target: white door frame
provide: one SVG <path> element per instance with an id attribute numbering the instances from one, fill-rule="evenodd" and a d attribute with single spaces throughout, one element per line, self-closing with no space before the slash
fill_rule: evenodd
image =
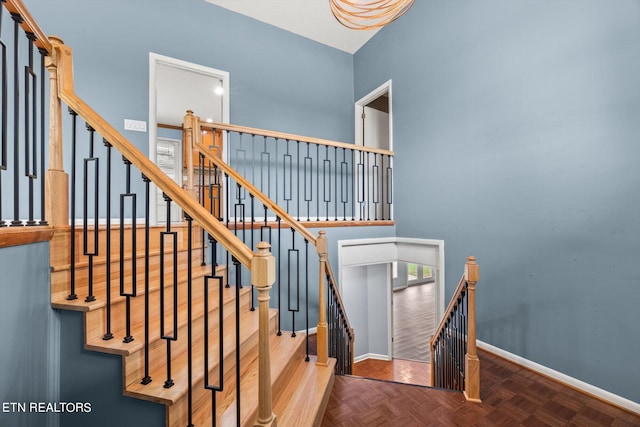
<path id="1" fill-rule="evenodd" d="M 355 103 L 355 138 L 354 140 L 356 145 L 363 145 L 362 127 L 361 124 L 364 107 L 379 97 L 386 92 L 388 93 L 389 101 L 389 150 L 393 152 L 393 122 L 392 99 L 392 80 L 387 81 L 362 98 Z"/>
<path id="2" fill-rule="evenodd" d="M 161 64 L 197 73 L 208 75 L 221 80 L 224 93 L 223 99 L 222 116 L 222 123 L 229 123 L 230 120 L 229 115 L 230 110 L 229 105 L 230 92 L 229 89 L 229 72 L 197 64 L 171 57 L 149 52 L 149 153 L 148 157 L 155 163 L 156 159 L 157 121 L 156 111 L 157 95 L 156 90 L 157 70 L 157 66 Z M 150 211 L 150 220 L 151 224 L 157 224 L 157 218 L 156 209 L 155 208 Z M 150 205 L 156 207 L 156 191 L 150 191 Z M 225 144 L 223 146 L 223 153 L 227 152 Z"/>
<path id="3" fill-rule="evenodd" d="M 338 241 L 339 277 L 339 292 L 344 295 L 343 269 L 348 267 L 385 263 L 391 263 L 395 261 L 408 262 L 432 266 L 437 269 L 436 284 L 436 319 L 441 319 L 445 310 L 445 279 L 444 240 L 391 237 L 389 238 L 380 238 L 345 240 Z M 388 322 L 388 349 L 389 359 L 393 358 L 393 317 L 392 298 L 390 298 L 387 309 Z M 393 289 L 393 280 L 389 274 L 388 282 L 389 294 L 392 295 Z M 345 311 L 349 310 L 348 301 L 345 301 Z"/>

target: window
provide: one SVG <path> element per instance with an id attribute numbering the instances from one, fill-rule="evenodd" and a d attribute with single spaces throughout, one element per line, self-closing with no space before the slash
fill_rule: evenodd
<path id="1" fill-rule="evenodd" d="M 432 267 L 424 265 L 417 264 L 411 263 L 407 263 L 407 283 L 417 282 L 421 282 L 428 281 L 433 278 L 433 272 Z"/>

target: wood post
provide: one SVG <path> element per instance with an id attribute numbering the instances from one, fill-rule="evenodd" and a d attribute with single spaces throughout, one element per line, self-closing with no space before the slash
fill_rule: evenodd
<path id="1" fill-rule="evenodd" d="M 50 40 L 52 47 L 50 55 L 45 57 L 45 64 L 49 72 L 50 84 L 50 108 L 49 119 L 50 123 L 49 134 L 49 165 L 46 174 L 46 188 L 45 201 L 46 217 L 49 224 L 53 226 L 65 226 L 69 224 L 69 197 L 68 174 L 64 172 L 63 155 L 61 101 L 59 97 L 58 72 L 58 60 L 60 53 L 60 48 L 63 44 L 62 39 L 51 35 Z"/>
<path id="2" fill-rule="evenodd" d="M 276 416 L 272 411 L 271 374 L 270 351 L 269 312 L 269 292 L 275 280 L 275 259 L 269 251 L 270 245 L 264 241 L 257 244 L 258 251 L 253 258 L 251 265 L 251 279 L 258 292 L 259 314 L 259 400 L 258 415 L 255 426 L 269 426 L 274 427 L 277 425 Z"/>
<path id="3" fill-rule="evenodd" d="M 325 231 L 321 230 L 316 241 L 316 247 L 319 258 L 319 318 L 317 328 L 317 365 L 324 366 L 328 366 L 328 330 L 326 316 L 327 312 L 326 299 L 326 265 L 328 253 L 326 235 Z"/>
<path id="4" fill-rule="evenodd" d="M 464 394 L 467 401 L 481 403 L 480 394 L 480 362 L 477 355 L 476 338 L 475 294 L 475 288 L 479 278 L 479 269 L 474 256 L 469 256 L 465 268 L 465 278 L 468 284 L 468 339 L 467 353 L 465 356 L 465 387 Z"/>
<path id="5" fill-rule="evenodd" d="M 197 117 L 194 115 L 192 110 L 187 110 L 183 123 L 183 166 L 186 170 L 186 182 L 183 180 L 183 188 L 191 192 L 192 192 L 194 188 L 193 184 L 194 168 L 193 158 L 195 137 L 199 129 L 197 129 Z"/>

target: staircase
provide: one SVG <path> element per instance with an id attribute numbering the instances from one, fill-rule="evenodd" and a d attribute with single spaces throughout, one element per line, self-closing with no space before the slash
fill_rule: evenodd
<path id="1" fill-rule="evenodd" d="M 236 425 L 236 397 L 235 316 L 240 316 L 240 375 L 242 398 L 240 425 L 253 425 L 257 416 L 258 402 L 258 312 L 251 310 L 251 288 L 226 287 L 226 266 L 196 265 L 191 268 L 192 289 L 188 289 L 187 258 L 200 259 L 202 249 L 195 244 L 189 252 L 187 225 L 172 226 L 178 234 L 177 257 L 179 263 L 177 295 L 178 299 L 177 334 L 167 331 L 178 337 L 171 349 L 172 356 L 171 375 L 167 379 L 166 343 L 157 332 L 149 335 L 149 370 L 145 370 L 145 303 L 152 314 L 148 326 L 151 331 L 160 331 L 160 268 L 162 247 L 160 237 L 164 227 L 151 227 L 149 243 L 149 282 L 130 299 L 131 322 L 129 333 L 126 324 L 127 298 L 120 295 L 120 259 L 117 252 L 107 259 L 106 253 L 93 259 L 94 301 L 86 302 L 81 298 L 69 300 L 68 286 L 71 273 L 70 247 L 71 230 L 56 230 L 52 242 L 51 304 L 54 308 L 84 312 L 85 349 L 119 355 L 123 358 L 124 395 L 167 405 L 167 426 L 206 426 L 213 425 L 212 392 L 206 389 L 203 370 L 191 375 L 192 395 L 188 393 L 189 376 L 187 359 L 189 355 L 186 337 L 189 333 L 188 301 L 192 301 L 191 310 L 192 359 L 194 366 L 204 365 L 205 321 L 222 318 L 223 349 L 216 348 L 220 332 L 219 328 L 209 328 L 207 340 L 213 344 L 208 351 L 209 381 L 224 376 L 225 389 L 216 397 L 216 425 Z M 305 362 L 305 335 L 299 334 L 293 338 L 289 332 L 276 337 L 276 310 L 269 309 L 269 321 L 272 385 L 274 408 L 280 425 L 319 425 L 333 383 L 335 360 L 331 359 L 328 367 L 316 368 L 315 357 Z M 89 295 L 88 282 L 91 270 L 79 254 L 74 258 L 76 295 Z M 119 248 L 120 228 L 110 231 L 111 247 Z M 146 246 L 135 254 L 138 266 L 145 263 Z M 108 309 L 111 313 L 110 339 L 105 339 Z M 192 242 L 197 244 L 202 235 L 201 230 L 192 230 Z M 106 242 L 107 228 L 100 227 L 98 241 Z M 144 227 L 135 229 L 138 241 L 144 241 Z M 188 421 L 188 399 L 192 399 L 195 410 Z M 110 283 L 111 303 L 107 305 L 106 288 L 102 283 Z M 137 283 L 145 283 L 144 273 L 137 270 Z M 210 293 L 204 291 L 207 278 L 213 282 Z M 83 230 L 78 227 L 75 231 L 77 241 L 81 241 Z M 165 286 L 165 297 L 173 293 L 173 286 Z M 173 380 L 173 386 L 165 389 L 166 379 Z M 124 278 L 130 281 L 132 272 L 129 268 Z M 132 342 L 123 342 L 125 336 L 133 336 Z M 132 254 L 125 260 L 128 265 L 132 264 Z M 129 227 L 125 232 L 129 238 L 133 230 Z M 143 378 L 151 378 L 150 382 L 143 385 Z M 240 298 L 236 307 L 236 290 Z M 110 264 L 109 281 L 106 271 Z"/>

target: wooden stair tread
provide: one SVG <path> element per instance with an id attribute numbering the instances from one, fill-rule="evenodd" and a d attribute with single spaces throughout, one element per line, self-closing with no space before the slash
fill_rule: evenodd
<path id="1" fill-rule="evenodd" d="M 94 334 L 90 337 L 85 339 L 85 348 L 88 350 L 117 354 L 125 356 L 132 354 L 143 349 L 144 345 L 144 324 L 135 323 L 131 328 L 131 335 L 135 339 L 127 344 L 122 339 L 126 334 L 125 324 L 112 328 L 113 339 L 109 340 L 103 340 L 101 336 L 97 336 Z M 235 299 L 235 288 L 224 288 L 223 302 L 226 306 Z M 149 341 L 150 345 L 161 339 L 159 335 L 158 331 L 152 331 Z M 186 323 L 186 319 L 178 321 L 178 328 L 181 329 L 185 327 Z M 241 298 L 251 290 L 247 289 L 241 289 Z M 217 310 L 217 306 L 210 308 L 210 314 Z M 203 317 L 203 315 L 193 317 L 194 322 Z M 85 328 L 90 328 L 87 319 L 85 319 Z M 156 288 L 153 292 L 158 292 L 160 288 Z M 186 306 L 186 300 L 180 304 Z M 89 331 L 85 329 L 85 337 Z M 135 298 L 143 297 L 142 294 Z M 157 313 L 157 309 L 152 311 Z"/>
<path id="2" fill-rule="evenodd" d="M 183 357 L 174 357 L 172 367 L 172 375 L 175 385 L 170 388 L 163 388 L 164 381 L 159 379 L 166 377 L 166 369 L 164 365 L 159 368 L 151 369 L 150 376 L 157 379 L 146 385 L 140 384 L 140 378 L 133 379 L 125 388 L 125 395 L 170 405 L 178 401 L 187 391 L 187 356 Z M 240 339 L 241 343 L 246 342 L 252 334 L 257 336 L 258 326 L 258 311 L 243 310 L 240 317 Z M 225 319 L 224 336 L 225 349 L 224 351 L 225 359 L 235 351 L 235 317 Z M 195 347 L 193 357 L 193 366 L 202 366 L 204 362 L 204 353 L 199 345 Z M 209 352 L 209 368 L 217 368 L 218 349 Z M 203 371 L 198 368 L 192 377 L 192 385 L 205 376 Z M 270 321 L 275 322 L 277 310 L 270 310 Z M 219 339 L 215 336 L 210 338 L 210 345 L 215 346 Z M 213 335 L 218 335 L 216 330 Z"/>
<path id="3" fill-rule="evenodd" d="M 278 426 L 320 426 L 325 409 L 333 387 L 336 359 L 330 358 L 327 366 L 318 366 L 316 356 L 311 356 L 311 361 L 299 363 L 294 375 L 291 376 L 286 387 L 274 402 L 273 411 L 277 416 Z"/>
<path id="4" fill-rule="evenodd" d="M 84 297 L 81 297 L 81 291 L 87 289 L 87 285 L 76 286 L 76 294 L 80 294 L 77 299 L 71 300 L 67 299 L 68 292 L 57 292 L 52 295 L 51 300 L 52 308 L 86 312 L 95 310 L 106 307 L 106 287 L 103 285 L 94 286 L 94 290 L 93 294 L 96 300 L 90 302 L 86 302 Z M 119 278 L 116 277 L 111 279 L 111 303 L 115 304 L 126 301 L 126 297 L 120 295 L 115 289 L 119 289 Z M 211 266 L 209 265 L 202 266 L 198 263 L 197 265 L 193 265 L 192 272 L 192 277 L 194 280 L 210 274 Z M 144 283 L 144 271 L 137 271 L 137 297 L 143 297 L 145 292 Z M 156 280 L 151 279 L 149 288 L 150 292 L 157 292 L 160 287 Z M 179 275 L 184 277 L 179 283 L 183 283 L 186 279 L 187 269 L 179 270 Z M 218 266 L 215 271 L 219 275 L 227 268 L 223 266 Z"/>
<path id="5" fill-rule="evenodd" d="M 299 363 L 308 364 L 304 360 L 304 352 L 305 334 L 298 334 L 293 338 L 290 333 L 284 332 L 282 336 L 270 336 L 271 377 L 273 393 L 278 394 L 286 382 L 287 377 L 293 374 L 292 368 L 296 366 L 295 362 L 297 358 Z M 241 379 L 241 390 L 242 396 L 240 412 L 241 425 L 252 425 L 257 414 L 258 404 L 258 353 L 255 352 L 254 357 Z M 236 401 L 225 403 L 229 405 L 220 416 L 220 425 L 235 425 L 236 417 Z"/>

